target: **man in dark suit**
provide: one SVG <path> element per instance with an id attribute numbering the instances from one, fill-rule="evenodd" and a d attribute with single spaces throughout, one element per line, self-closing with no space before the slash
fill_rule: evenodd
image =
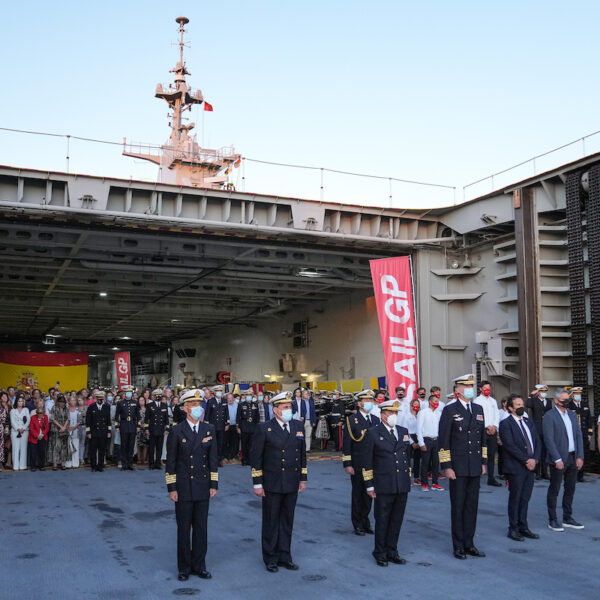
<path id="1" fill-rule="evenodd" d="M 474 546 L 474 536 L 476 527 L 480 482 L 481 475 L 486 475 L 487 452 L 483 410 L 481 406 L 471 402 L 475 395 L 473 374 L 467 374 L 454 379 L 456 400 L 446 405 L 441 415 L 438 438 L 440 466 L 449 480 L 451 507 L 452 536 L 454 555 L 457 559 L 466 559 L 467 554 L 476 557 L 486 556 Z"/>
<path id="2" fill-rule="evenodd" d="M 204 421 L 210 423 L 215 426 L 219 461 L 221 467 L 224 456 L 224 444 L 225 432 L 229 430 L 230 421 L 228 404 L 226 398 L 223 394 L 224 390 L 223 386 L 219 385 L 211 388 L 215 395 L 207 400 L 205 410 L 206 411 Z"/>
<path id="3" fill-rule="evenodd" d="M 249 465 L 249 453 L 253 435 L 256 429 L 257 424 L 259 420 L 259 407 L 256 398 L 251 394 L 245 394 L 238 404 L 236 419 L 237 425 L 239 429 L 241 438 L 241 459 L 242 465 Z"/>
<path id="4" fill-rule="evenodd" d="M 301 397 L 295 401 L 296 406 L 292 406 L 293 413 L 299 413 L 299 419 L 303 426 L 306 446 L 306 452 L 310 452 L 312 431 L 317 423 L 317 419 L 314 401 L 310 395 L 308 390 L 303 389 L 301 393 Z"/>
<path id="5" fill-rule="evenodd" d="M 499 431 L 503 449 L 503 470 L 507 477 L 509 485 L 509 493 L 508 510 L 509 524 L 508 537 L 516 541 L 524 541 L 525 537 L 536 540 L 540 536 L 530 531 L 527 520 L 528 506 L 533 489 L 535 464 L 540 460 L 541 452 L 540 441 L 532 421 L 524 418 L 524 402 L 520 396 L 513 394 L 507 401 L 507 408 L 510 416 L 501 421 Z"/>
<path id="6" fill-rule="evenodd" d="M 589 444 L 593 435 L 592 421 L 588 401 L 582 398 L 583 387 L 573 387 L 569 389 L 570 397 L 570 403 L 568 408 L 576 414 L 581 428 L 584 450 L 584 466 L 589 452 Z M 584 467 L 578 471 L 577 482 L 584 482 Z"/>
<path id="7" fill-rule="evenodd" d="M 583 525 L 577 522 L 572 516 L 572 504 L 575 491 L 578 470 L 582 469 L 584 456 L 582 433 L 575 413 L 567 408 L 570 402 L 569 395 L 565 389 L 558 389 L 555 393 L 555 408 L 547 413 L 543 422 L 543 428 L 547 454 L 547 460 L 550 465 L 550 483 L 547 494 L 547 503 L 549 518 L 548 527 L 554 531 L 564 531 L 563 525 L 570 528 L 583 529 Z M 563 513 L 563 523 L 558 522 L 556 509 L 558 493 L 564 479 L 564 490 L 562 503 Z"/>
<path id="8" fill-rule="evenodd" d="M 146 404 L 145 421 L 144 425 L 149 443 L 149 470 L 156 469 L 162 470 L 162 464 L 161 460 L 165 435 L 167 435 L 170 429 L 167 405 L 161 401 L 162 397 L 162 389 L 155 389 L 152 393 L 152 400 Z"/>
<path id="9" fill-rule="evenodd" d="M 101 391 L 95 391 L 95 397 L 96 401 L 89 406 L 86 412 L 86 432 L 89 443 L 89 452 L 91 471 L 103 472 L 104 468 L 104 463 L 107 446 L 111 435 L 111 428 L 110 407 L 104 402 L 105 396 L 105 392 Z"/>
<path id="10" fill-rule="evenodd" d="M 536 468 L 536 479 L 548 479 L 548 467 L 545 455 L 546 453 L 543 432 L 543 419 L 546 413 L 552 409 L 552 403 L 548 396 L 548 387 L 544 384 L 537 384 L 525 403 L 525 407 L 529 417 L 532 419 L 537 432 L 540 437 L 541 449 L 541 458 Z"/>
<path id="11" fill-rule="evenodd" d="M 395 424 L 401 404 L 399 400 L 389 400 L 380 404 L 381 423 L 367 429 L 365 453 L 366 461 L 363 476 L 367 492 L 371 498 L 375 498 L 375 535 L 373 555 L 378 566 L 387 567 L 389 562 L 396 564 L 405 564 L 406 560 L 399 556 L 397 548 L 398 540 L 406 506 L 408 492 L 410 491 L 409 457 L 411 439 L 406 428 Z"/>
<path id="12" fill-rule="evenodd" d="M 291 554 L 291 542 L 295 509 L 298 493 L 305 491 L 307 478 L 306 454 L 303 425 L 297 420 L 292 418 L 292 397 L 290 392 L 283 392 L 272 398 L 274 418 L 258 426 L 254 434 L 250 454 L 250 460 L 255 495 L 262 498 L 262 552 L 267 571 L 275 573 L 280 565 L 289 570 L 297 570 L 298 566 L 293 562 Z"/>
<path id="13" fill-rule="evenodd" d="M 202 390 L 194 389 L 183 394 L 181 401 L 187 416 L 186 420 L 174 426 L 167 439 L 167 458 L 165 478 L 170 499 L 174 502 L 177 525 L 177 547 L 178 579 L 186 582 L 191 572 L 204 579 L 210 579 L 211 575 L 206 569 L 205 559 L 207 548 L 207 522 L 209 507 L 209 499 L 217 496 L 218 482 L 218 459 L 214 426 L 200 421 L 202 414 Z"/>
<path id="14" fill-rule="evenodd" d="M 367 492 L 363 476 L 363 471 L 366 467 L 367 456 L 366 431 L 379 424 L 380 418 L 370 415 L 373 406 L 374 392 L 369 389 L 357 394 L 357 405 L 358 409 L 355 414 L 347 417 L 343 435 L 343 455 L 342 459 L 345 472 L 350 475 L 352 488 L 351 499 L 351 519 L 355 534 L 362 537 L 367 533 L 374 533 L 370 526 L 369 515 L 372 504 L 372 499 Z"/>

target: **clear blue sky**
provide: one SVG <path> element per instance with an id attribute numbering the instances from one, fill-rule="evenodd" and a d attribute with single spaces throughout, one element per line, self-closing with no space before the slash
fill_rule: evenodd
<path id="1" fill-rule="evenodd" d="M 168 71 L 177 61 L 175 16 L 187 15 L 190 47 L 186 52 L 191 84 L 200 89 L 216 111 L 205 116 L 205 141 L 212 147 L 233 144 L 244 156 L 457 185 L 457 201 L 465 184 L 599 128 L 597 60 L 600 55 L 600 3 L 592 1 L 566 3 L 544 0 L 490 2 L 307 0 L 300 2 L 264 1 L 158 1 L 52 2 L 26 0 L 3 4 L 0 28 L 3 86 L 0 102 L 0 126 L 73 134 L 119 141 L 123 138 L 160 143 L 168 137 L 166 104 L 153 97 L 156 83 L 172 80 Z M 65 141 L 0 132 L 0 165 L 65 170 Z M 73 142 L 70 171 L 122 177 L 153 178 L 157 171 L 151 165 L 120 156 L 120 148 Z M 246 191 L 319 198 L 319 174 L 246 165 Z M 325 175 L 325 200 L 386 205 L 388 182 Z M 393 205 L 406 207 L 452 203 L 452 193 L 394 185 Z M 577 158 L 580 146 L 541 164 L 551 166 Z M 527 169 L 511 175 L 507 183 L 531 174 Z M 588 143 L 588 149 L 600 149 L 599 136 Z"/>

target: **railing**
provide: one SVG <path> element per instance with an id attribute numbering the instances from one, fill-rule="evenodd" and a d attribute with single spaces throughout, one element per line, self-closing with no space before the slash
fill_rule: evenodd
<path id="1" fill-rule="evenodd" d="M 463 186 L 463 201 L 478 197 L 496 191 L 521 180 L 536 176 L 546 171 L 559 166 L 590 155 L 600 151 L 600 130 L 599 130 L 535 156 L 507 168 Z"/>

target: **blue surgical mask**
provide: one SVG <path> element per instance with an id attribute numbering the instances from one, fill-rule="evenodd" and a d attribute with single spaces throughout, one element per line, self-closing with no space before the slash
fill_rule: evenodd
<path id="1" fill-rule="evenodd" d="M 547 397 L 547 393 L 545 392 L 541 392 L 543 393 L 540 393 L 541 398 L 545 398 Z"/>
<path id="2" fill-rule="evenodd" d="M 203 412 L 203 410 L 202 406 L 196 406 L 191 409 L 191 414 L 190 412 L 191 417 L 195 420 L 199 420 L 202 416 Z"/>
<path id="3" fill-rule="evenodd" d="M 581 401 L 581 395 L 574 395 L 574 400 L 577 401 Z"/>
<path id="4" fill-rule="evenodd" d="M 250 396 L 246 396 L 246 401 L 250 401 L 252 400 L 252 396 L 248 395 Z"/>
<path id="5" fill-rule="evenodd" d="M 373 403 L 369 401 L 365 401 L 363 404 L 363 411 L 367 413 L 369 413 L 371 412 L 373 407 Z"/>
<path id="6" fill-rule="evenodd" d="M 292 417 L 292 409 L 284 409 L 281 414 L 281 418 L 284 422 L 288 422 L 291 421 Z"/>
<path id="7" fill-rule="evenodd" d="M 126 392 L 125 396 L 129 399 L 132 398 L 132 392 Z"/>
<path id="8" fill-rule="evenodd" d="M 258 398 L 259 401 L 263 401 L 264 397 L 263 395 L 259 395 Z"/>
<path id="9" fill-rule="evenodd" d="M 112 402 L 113 400 L 113 396 L 109 395 L 107 398 L 108 402 Z"/>
<path id="10" fill-rule="evenodd" d="M 222 396 L 222 392 L 221 391 L 217 391 L 216 393 L 216 397 L 219 398 L 223 397 Z"/>
<path id="11" fill-rule="evenodd" d="M 472 388 L 467 388 L 463 390 L 463 395 L 466 399 L 470 399 L 469 400 L 474 398 L 475 390 Z"/>

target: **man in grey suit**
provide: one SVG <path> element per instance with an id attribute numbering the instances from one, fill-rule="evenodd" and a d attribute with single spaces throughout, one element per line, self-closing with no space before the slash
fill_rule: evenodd
<path id="1" fill-rule="evenodd" d="M 564 531 L 564 527 L 583 529 L 583 525 L 577 522 L 572 516 L 572 504 L 575 491 L 578 470 L 583 468 L 584 457 L 583 440 L 576 413 L 566 408 L 569 404 L 569 393 L 563 388 L 555 390 L 555 407 L 546 413 L 543 422 L 543 432 L 547 455 L 547 461 L 550 465 L 550 483 L 547 494 L 547 503 L 549 518 L 548 527 L 554 531 Z M 563 513 L 563 525 L 558 521 L 556 511 L 557 499 L 564 478 L 564 490 L 562 503 Z"/>

